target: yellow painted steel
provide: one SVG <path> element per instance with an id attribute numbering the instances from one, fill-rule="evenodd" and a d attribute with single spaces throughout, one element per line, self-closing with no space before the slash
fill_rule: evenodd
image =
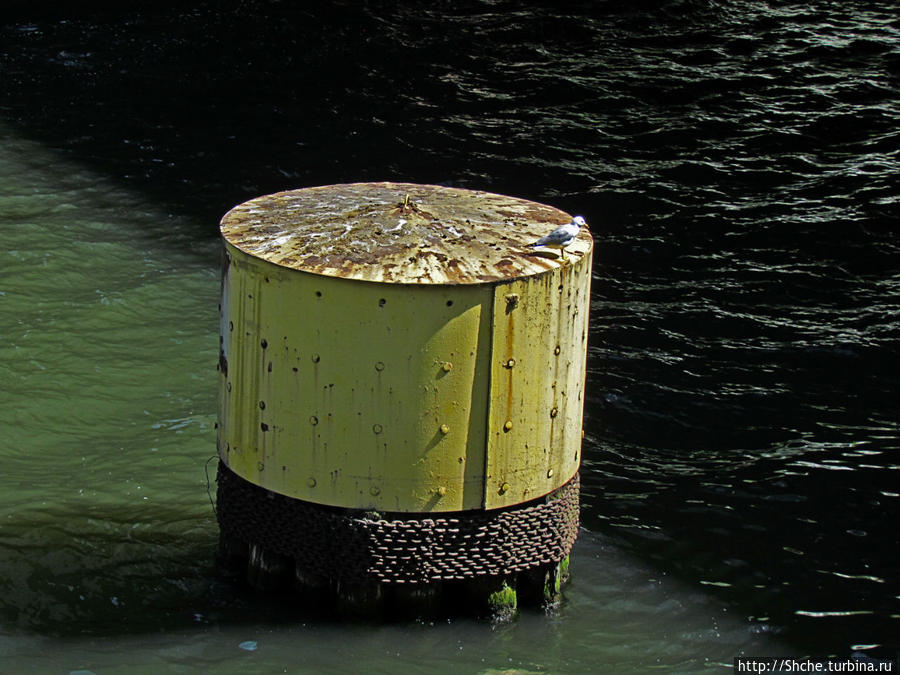
<path id="1" fill-rule="evenodd" d="M 550 272 L 495 286 L 492 312 L 491 379 L 485 485 L 485 509 L 509 506 L 539 497 L 564 484 L 577 472 L 580 463 L 591 269 L 591 257 L 586 255 Z"/>
<path id="2" fill-rule="evenodd" d="M 240 205 L 222 220 L 225 254 L 222 286 L 218 446 L 220 458 L 238 475 L 269 490 L 319 504 L 391 512 L 437 512 L 500 508 L 542 496 L 566 483 L 579 468 L 592 242 L 585 229 L 569 249 L 568 260 L 542 255 L 525 245 L 570 217 L 551 207 L 502 196 L 439 187 L 381 183 L 315 188 L 269 196 Z M 313 243 L 326 230 L 329 242 Z M 402 260 L 409 259 L 412 271 L 403 271 Z M 341 248 L 327 244 L 342 239 Z"/>
<path id="3" fill-rule="evenodd" d="M 482 506 L 488 377 L 490 286 L 408 287 L 336 279 L 280 268 L 227 246 L 226 294 L 231 298 L 225 316 L 223 353 L 227 355 L 227 373 L 220 400 L 220 452 L 231 469 L 246 479 L 270 490 L 317 503 L 390 511 L 446 511 L 474 509 Z"/>

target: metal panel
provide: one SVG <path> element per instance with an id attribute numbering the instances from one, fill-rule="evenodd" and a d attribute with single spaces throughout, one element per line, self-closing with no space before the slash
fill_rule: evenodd
<path id="1" fill-rule="evenodd" d="M 574 262 L 560 266 L 545 274 L 527 277 L 494 286 L 490 397 L 485 484 L 485 508 L 491 509 L 516 504 L 545 495 L 568 481 L 578 469 L 580 461 L 591 267 L 591 249 L 590 245 L 581 257 L 569 256 Z"/>
<path id="2" fill-rule="evenodd" d="M 406 286 L 355 281 L 300 272 L 268 263 L 227 244 L 223 286 L 219 444 L 220 457 L 238 475 L 269 490 L 313 502 L 355 508 L 393 511 L 459 511 L 483 506 L 484 447 L 488 387 L 491 286 Z"/>

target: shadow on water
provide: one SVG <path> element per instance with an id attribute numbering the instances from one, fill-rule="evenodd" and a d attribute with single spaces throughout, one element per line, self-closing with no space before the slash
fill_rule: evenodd
<path id="1" fill-rule="evenodd" d="M 500 152 L 495 157 L 482 151 L 502 140 L 508 123 L 504 94 L 469 89 L 456 73 L 473 65 L 482 68 L 487 81 L 493 61 L 501 56 L 484 31 L 496 31 L 512 13 L 507 39 L 550 41 L 572 39 L 573 24 L 539 8 L 469 3 L 467 7 L 482 16 L 483 28 L 466 17 L 464 7 L 425 9 L 402 5 L 386 9 L 375 3 L 320 2 L 313 10 L 278 0 L 234 0 L 230 2 L 177 3 L 93 3 L 75 8 L 15 3 L 2 30 L 9 48 L 3 54 L 2 115 L 23 133 L 160 202 L 205 224 L 200 234 L 211 237 L 222 214 L 232 206 L 260 194 L 309 185 L 372 180 L 408 180 L 496 190 L 534 198 L 555 196 L 555 204 L 566 208 L 574 188 L 564 169 L 518 162 Z M 559 92 L 569 106 L 586 94 L 582 86 Z M 544 108 L 548 99 L 534 91 L 535 107 Z M 525 152 L 540 152 L 542 144 L 529 144 Z M 583 189 L 589 185 L 582 174 L 575 179 Z M 583 29 L 579 35 L 582 47 L 589 37 Z"/>
<path id="2" fill-rule="evenodd" d="M 323 613 L 317 607 L 297 601 L 285 602 L 284 592 L 261 593 L 223 572 L 216 563 L 218 544 L 215 518 L 205 517 L 186 508 L 153 506 L 137 509 L 117 507 L 114 514 L 103 504 L 92 506 L 79 502 L 78 510 L 69 508 L 61 515 L 57 506 L 30 513 L 17 513 L 15 528 L 4 527 L 0 559 L 3 599 L 0 605 L 0 617 L 7 631 L 62 638 L 85 636 L 119 636 L 201 629 L 210 626 L 286 626 L 312 621 L 324 625 L 340 620 Z"/>
<path id="3" fill-rule="evenodd" d="M 4 53 L 3 115 L 24 133 L 154 199 L 205 224 L 200 234 L 211 237 L 222 214 L 234 205 L 257 195 L 312 184 L 403 178 L 415 175 L 421 180 L 441 180 L 444 162 L 438 157 L 418 157 L 403 137 L 404 119 L 412 111 L 371 87 L 413 87 L 402 60 L 388 66 L 380 44 L 378 27 L 352 3 L 323 3 L 311 11 L 289 2 L 227 2 L 183 3 L 94 3 L 93 8 L 17 7 L 3 30 L 15 46 Z M 380 73 L 394 81 L 375 83 Z"/>

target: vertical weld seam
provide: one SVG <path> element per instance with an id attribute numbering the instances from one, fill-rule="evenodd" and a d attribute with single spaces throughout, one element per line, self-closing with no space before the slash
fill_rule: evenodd
<path id="1" fill-rule="evenodd" d="M 484 450 L 484 457 L 482 475 L 481 505 L 482 510 L 487 510 L 488 474 L 491 435 L 493 430 L 491 417 L 493 396 L 495 363 L 494 359 L 495 335 L 495 320 L 497 304 L 498 291 L 502 284 L 494 284 L 491 297 L 490 310 L 488 317 L 489 322 L 488 373 L 488 381 L 486 403 L 486 416 Z"/>

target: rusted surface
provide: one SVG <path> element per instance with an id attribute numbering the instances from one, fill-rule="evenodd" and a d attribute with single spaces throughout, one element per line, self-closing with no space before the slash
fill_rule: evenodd
<path id="1" fill-rule="evenodd" d="M 443 514 L 412 514 L 335 509 L 274 493 L 245 480 L 220 463 L 217 479 L 217 515 L 224 545 L 246 550 L 251 547 L 291 558 L 300 579 L 314 579 L 322 583 L 416 585 L 450 581 L 460 581 L 531 571 L 567 557 L 578 534 L 580 481 L 577 476 L 548 497 L 501 510 Z"/>
<path id="2" fill-rule="evenodd" d="M 225 214 L 220 225 L 224 239 L 243 252 L 281 266 L 326 276 L 401 284 L 472 284 L 496 282 L 544 273 L 561 265 L 564 261 L 527 246 L 572 217 L 567 213 L 547 205 L 491 193 L 429 185 L 382 182 L 313 187 L 268 195 L 243 203 Z M 580 257 L 590 250 L 593 239 L 584 227 L 567 251 Z"/>
<path id="3" fill-rule="evenodd" d="M 492 316 L 491 385 L 485 472 L 485 507 L 489 509 L 504 507 L 538 497 L 562 485 L 578 471 L 581 455 L 581 438 L 587 351 L 588 318 L 592 257 L 586 255 L 545 275 L 521 279 L 495 287 Z"/>

